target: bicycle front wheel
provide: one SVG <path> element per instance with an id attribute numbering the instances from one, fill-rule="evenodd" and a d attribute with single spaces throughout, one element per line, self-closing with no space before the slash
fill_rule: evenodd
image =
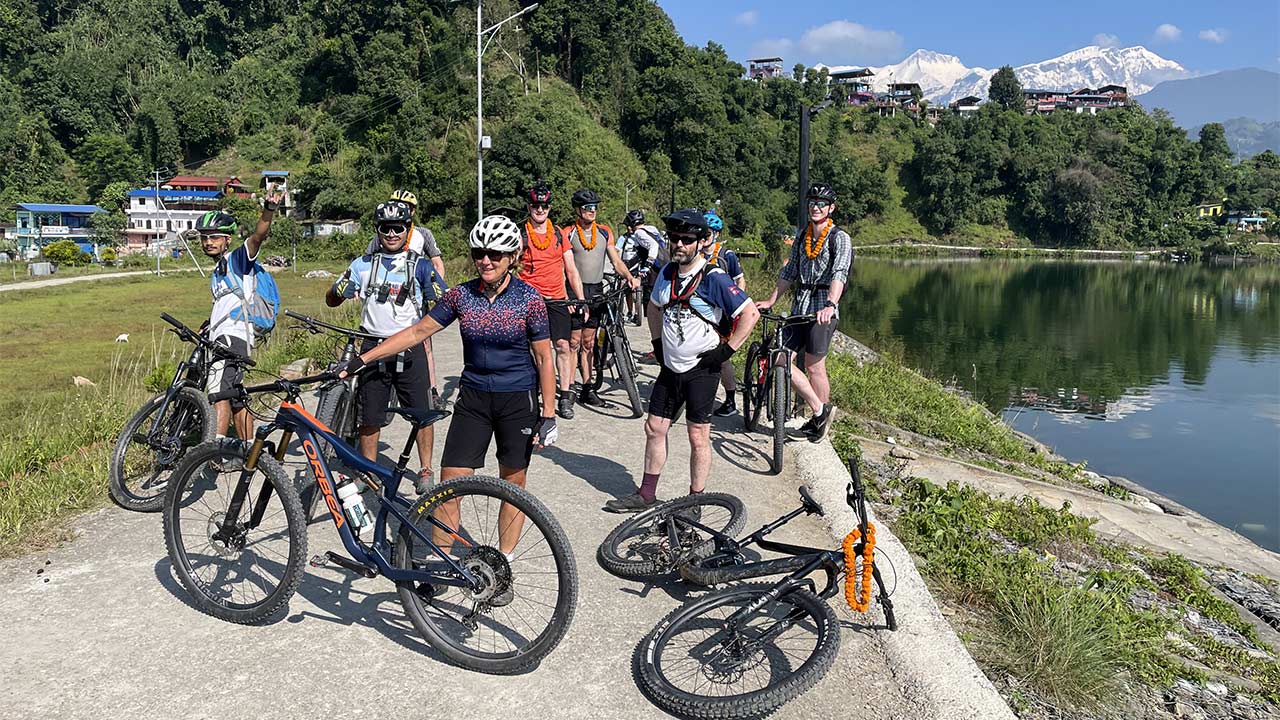
<path id="1" fill-rule="evenodd" d="M 777 365 L 771 369 L 771 380 L 772 420 L 773 424 L 772 441 L 771 474 L 778 474 L 782 471 L 784 446 L 786 441 L 786 421 L 788 414 L 789 386 L 788 367 Z"/>
<path id="2" fill-rule="evenodd" d="M 628 396 L 633 418 L 639 418 L 644 413 L 636 378 L 636 370 L 628 341 L 621 329 L 613 338 L 615 368 Z"/>
<path id="3" fill-rule="evenodd" d="M 744 367 L 743 391 L 743 420 L 746 431 L 751 432 L 756 430 L 767 398 L 767 387 L 764 381 L 766 377 L 767 364 L 760 341 L 753 341 L 749 347 L 746 363 Z"/>
<path id="4" fill-rule="evenodd" d="M 774 586 L 766 584 L 744 584 L 721 590 L 674 610 L 655 627 L 638 648 L 640 689 L 658 706 L 673 714 L 688 717 L 733 719 L 765 716 L 810 689 L 826 674 L 835 658 L 839 647 L 839 626 L 833 609 L 806 589 L 795 589 L 758 608 L 733 627 L 727 621 L 731 615 L 759 601 Z"/>
<path id="5" fill-rule="evenodd" d="M 184 387 L 175 394 L 163 414 L 159 414 L 168 394 L 161 394 L 149 400 L 127 421 L 114 446 L 109 467 L 109 492 L 112 499 L 123 508 L 141 512 L 157 512 L 163 507 L 165 492 L 172 473 L 186 452 L 197 445 L 216 438 L 216 416 L 205 395 L 194 388 Z"/>
<path id="6" fill-rule="evenodd" d="M 561 526 L 539 500 L 522 488 L 494 477 L 470 476 L 443 483 L 422 499 L 410 513 L 414 525 L 481 580 L 479 587 L 458 587 L 415 582 L 398 583 L 399 594 L 407 615 L 424 639 L 452 662 L 467 669 L 494 674 L 519 673 L 537 664 L 558 645 L 568 630 L 576 608 L 578 577 L 572 550 Z M 398 535 L 394 563 L 400 569 L 441 568 L 441 560 L 430 546 L 404 527 Z M 448 528 L 447 534 L 429 521 L 433 517 Z"/>
<path id="7" fill-rule="evenodd" d="M 707 492 L 674 499 L 651 508 L 628 519 L 612 530 L 598 549 L 598 559 L 603 568 L 617 576 L 632 579 L 656 579 L 674 572 L 681 562 L 712 543 L 712 537 L 707 531 L 679 522 L 674 546 L 669 532 L 673 516 L 682 516 L 692 519 L 722 535 L 733 537 L 746 525 L 746 510 L 740 498 L 724 493 Z"/>
<path id="8" fill-rule="evenodd" d="M 178 579 L 199 609 L 221 619 L 246 625 L 266 621 L 287 604 L 303 577 L 306 548 L 305 516 L 295 486 L 278 463 L 264 452 L 260 455 L 257 467 L 245 477 L 244 465 L 251 445 L 224 438 L 191 449 L 175 472 L 165 497 L 164 530 L 169 557 Z M 243 482 L 244 490 L 238 512 L 230 506 Z"/>

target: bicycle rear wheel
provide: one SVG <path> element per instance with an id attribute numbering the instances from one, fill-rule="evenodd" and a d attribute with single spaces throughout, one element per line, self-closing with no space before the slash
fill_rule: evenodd
<path id="1" fill-rule="evenodd" d="M 616 372 L 624 387 L 627 394 L 634 418 L 639 418 L 644 413 L 636 378 L 636 371 L 628 340 L 622 330 L 620 332 L 612 337 L 614 352 L 613 356 Z"/>
<path id="2" fill-rule="evenodd" d="M 349 384 L 343 380 L 324 387 L 320 392 L 317 405 L 316 418 L 327 426 L 347 444 L 356 447 L 356 398 Z M 299 492 L 308 522 L 314 518 L 321 494 L 311 474 L 303 473 L 301 477 L 301 486 Z M 328 442 L 323 442 L 321 452 L 328 466 L 343 465 Z"/>
<path id="3" fill-rule="evenodd" d="M 578 588 L 576 564 L 566 535 L 548 509 L 526 490 L 498 478 L 471 475 L 442 484 L 421 500 L 409 514 L 416 528 L 431 537 L 433 533 L 432 516 L 450 528 L 450 536 L 436 529 L 434 540 L 484 581 L 480 587 L 432 586 L 428 583 L 398 582 L 399 595 L 408 617 L 427 642 L 457 665 L 474 671 L 512 675 L 535 665 L 555 648 L 567 631 L 575 611 Z M 440 556 L 405 527 L 399 532 L 393 562 L 401 569 L 441 568 Z M 501 549 L 504 534 L 510 545 L 509 552 Z"/>
<path id="4" fill-rule="evenodd" d="M 288 602 L 303 577 L 306 548 L 305 518 L 295 486 L 278 463 L 264 452 L 260 456 L 256 469 L 249 475 L 247 490 L 238 513 L 229 518 L 231 501 L 241 480 L 250 445 L 225 438 L 191 449 L 175 472 L 165 498 L 164 529 L 169 558 L 178 579 L 199 609 L 221 619 L 247 625 L 267 620 Z"/>
<path id="5" fill-rule="evenodd" d="M 123 508 L 141 512 L 157 512 L 163 507 L 166 488 L 173 472 L 186 452 L 199 444 L 213 440 L 216 435 L 216 416 L 205 395 L 194 388 L 184 387 L 177 392 L 162 416 L 158 414 L 168 394 L 161 394 L 149 400 L 125 424 L 114 446 L 109 467 L 109 490 L 111 498 Z"/>
<path id="6" fill-rule="evenodd" d="M 770 370 L 771 378 L 772 420 L 773 425 L 772 440 L 771 474 L 778 474 L 782 471 L 784 447 L 786 440 L 786 420 L 788 416 L 789 385 L 788 368 L 781 365 L 776 365 Z"/>
<path id="7" fill-rule="evenodd" d="M 729 494 L 709 492 L 673 499 L 629 518 L 611 531 L 599 548 L 597 554 L 600 564 L 612 574 L 629 579 L 653 579 L 667 575 L 676 570 L 680 563 L 705 546 L 711 545 L 712 536 L 705 531 L 682 523 L 677 534 L 678 544 L 673 548 L 668 531 L 671 519 L 678 515 L 694 518 L 701 524 L 727 536 L 734 536 L 742 530 L 746 521 L 746 510 L 741 500 Z"/>
<path id="8" fill-rule="evenodd" d="M 767 387 L 765 383 L 767 367 L 767 362 L 762 350 L 762 344 L 758 341 L 753 341 L 749 347 L 746 363 L 744 367 L 743 394 L 743 418 L 745 429 L 749 432 L 755 431 L 758 427 L 760 416 L 767 399 Z"/>
<path id="9" fill-rule="evenodd" d="M 839 626 L 833 609 L 806 589 L 795 589 L 755 610 L 736 628 L 727 626 L 728 617 L 760 600 L 774 586 L 766 584 L 746 584 L 723 589 L 673 611 L 653 629 L 637 649 L 639 688 L 659 707 L 678 716 L 705 718 L 752 718 L 769 714 L 810 689 L 826 674 L 835 658 L 839 647 Z"/>

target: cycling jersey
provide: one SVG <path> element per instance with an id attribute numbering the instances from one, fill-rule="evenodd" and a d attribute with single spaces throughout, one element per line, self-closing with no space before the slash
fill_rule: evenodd
<path id="1" fill-rule="evenodd" d="M 459 319 L 464 357 L 464 366 L 460 382 L 462 386 L 488 392 L 516 392 L 534 390 L 537 386 L 537 372 L 531 354 L 531 342 L 549 339 L 549 331 L 546 305 L 536 288 L 513 276 L 505 289 L 490 302 L 481 289 L 481 280 L 475 279 L 455 286 L 446 292 L 428 314 L 443 327 Z"/>
<path id="2" fill-rule="evenodd" d="M 521 269 L 519 277 L 531 285 L 546 299 L 563 299 L 567 297 L 564 253 L 568 250 L 568 241 L 555 230 L 554 225 L 547 221 L 546 228 L 551 234 L 535 232 L 531 238 L 527 224 L 520 226 L 524 242 L 524 248 L 520 259 Z M 537 246 L 544 244 L 547 248 L 541 249 Z"/>
<path id="3" fill-rule="evenodd" d="M 432 232 L 424 227 L 411 226 L 411 234 L 407 245 L 407 249 L 429 259 L 442 256 L 442 254 Z M 370 255 L 383 251 L 379 237 L 375 233 L 365 253 Z"/>
<path id="4" fill-rule="evenodd" d="M 656 267 L 666 263 L 666 259 L 662 258 L 664 247 L 661 234 L 652 226 L 640 226 L 635 233 L 627 233 L 618 238 L 617 245 L 623 263 L 629 268 L 633 267 L 639 254 L 642 247 L 647 263 Z M 606 273 L 610 272 L 611 265 L 606 268 Z"/>
<path id="5" fill-rule="evenodd" d="M 715 348 L 721 341 L 726 318 L 737 318 L 750 299 L 721 268 L 709 267 L 703 259 L 687 272 L 681 272 L 678 265 L 669 264 L 659 273 L 649 299 L 662 309 L 663 365 L 678 373 L 687 372 L 696 366 L 701 353 Z"/>
<path id="6" fill-rule="evenodd" d="M 426 301 L 436 299 L 432 280 L 437 277 L 429 259 L 418 257 L 413 270 L 414 281 L 410 290 L 407 266 L 414 254 L 403 251 L 395 254 L 376 253 L 358 258 L 351 263 L 347 271 L 351 282 L 356 288 L 356 296 L 363 301 L 362 326 L 369 333 L 383 337 L 388 337 L 414 324 L 421 318 Z"/>
<path id="7" fill-rule="evenodd" d="M 569 242 L 573 252 L 573 257 L 582 282 L 586 284 L 594 284 L 603 282 L 604 268 L 609 261 L 606 247 L 615 245 L 614 235 L 608 226 L 594 223 L 584 230 L 575 224 L 563 229 L 563 237 Z"/>
<path id="8" fill-rule="evenodd" d="M 722 269 L 735 281 L 744 274 L 740 261 L 736 254 L 731 250 L 721 245 L 714 255 L 707 254 L 708 261 L 713 265 Z M 716 246 L 713 245 L 712 249 L 715 250 Z"/>
<path id="9" fill-rule="evenodd" d="M 252 298 L 257 284 L 253 266 L 256 257 L 250 257 L 246 245 L 242 245 L 222 258 L 214 269 L 212 282 L 213 306 L 210 318 L 210 340 L 217 340 L 223 337 L 238 338 L 252 348 L 255 334 L 253 327 L 244 317 L 244 313 L 236 313 L 239 317 L 232 318 L 233 310 L 243 307 L 245 301 L 236 292 L 237 287 L 243 288 L 243 298 Z"/>

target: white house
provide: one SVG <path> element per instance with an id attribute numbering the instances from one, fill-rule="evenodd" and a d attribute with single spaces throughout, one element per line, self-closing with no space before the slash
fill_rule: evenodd
<path id="1" fill-rule="evenodd" d="M 194 229 L 198 218 L 206 212 L 218 209 L 222 193 L 217 191 L 182 190 L 143 188 L 129 192 L 126 212 L 128 222 L 125 232 L 127 251 L 142 250 L 166 238 L 169 232 L 177 233 Z"/>

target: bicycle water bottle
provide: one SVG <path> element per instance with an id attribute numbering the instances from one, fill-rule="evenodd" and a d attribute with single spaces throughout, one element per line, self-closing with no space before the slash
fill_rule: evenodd
<path id="1" fill-rule="evenodd" d="M 357 484 L 347 477 L 339 473 L 335 473 L 338 480 L 337 494 L 347 517 L 356 535 L 360 535 L 364 529 L 372 524 L 372 520 L 368 511 L 363 502 Z"/>

